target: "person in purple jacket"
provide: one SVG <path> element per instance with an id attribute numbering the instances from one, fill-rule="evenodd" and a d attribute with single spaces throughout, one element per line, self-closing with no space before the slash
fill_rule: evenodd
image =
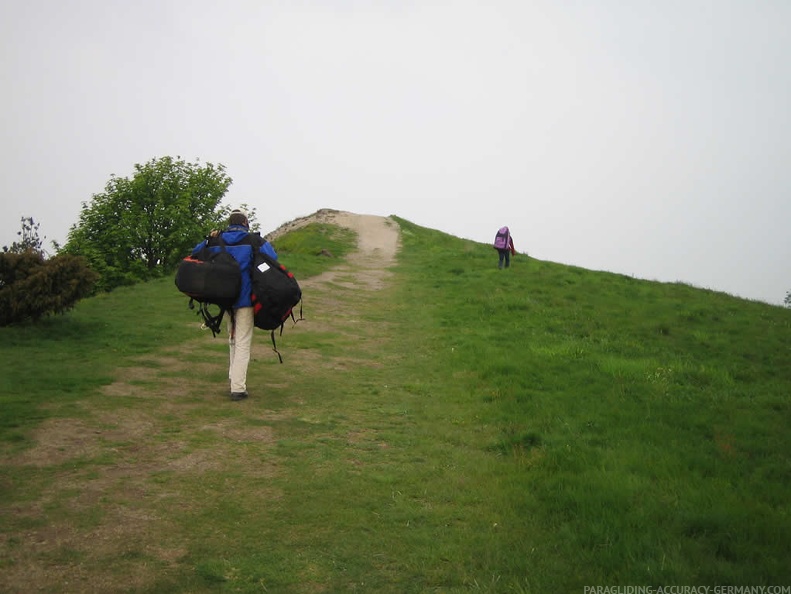
<path id="1" fill-rule="evenodd" d="M 227 250 L 239 264 L 242 274 L 242 283 L 240 293 L 232 308 L 229 324 L 229 343 L 230 359 L 229 364 L 230 396 L 232 401 L 239 401 L 248 397 L 246 381 L 254 327 L 254 313 L 252 303 L 252 270 L 256 241 L 252 240 L 249 230 L 249 221 L 246 213 L 238 208 L 231 212 L 226 231 L 212 231 L 210 239 L 200 243 L 192 250 L 194 254 L 201 250 L 213 238 L 221 236 Z M 259 250 L 277 260 L 277 254 L 269 242 L 263 241 Z M 222 249 L 213 247 L 209 249 Z"/>
<path id="2" fill-rule="evenodd" d="M 499 229 L 496 234 L 493 246 L 498 251 L 498 268 L 502 269 L 504 264 L 506 268 L 510 267 L 510 256 L 516 254 L 514 246 L 513 239 L 507 226 L 504 226 Z"/>

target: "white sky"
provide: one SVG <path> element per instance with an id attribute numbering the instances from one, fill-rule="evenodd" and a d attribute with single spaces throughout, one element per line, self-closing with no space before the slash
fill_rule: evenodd
<path id="1" fill-rule="evenodd" d="M 270 0 L 0 0 L 0 246 L 14 242 L 22 216 L 34 216 L 48 240 L 63 242 L 83 203 L 102 191 L 111 175 L 132 176 L 134 164 L 167 155 L 224 164 L 234 181 L 226 202 L 255 205 L 263 232 L 325 207 L 365 214 L 397 215 L 428 227 L 488 244 L 499 226 L 510 225 L 517 249 L 537 258 L 660 281 L 678 281 L 780 305 L 791 286 L 791 5 L 788 0 Z"/>

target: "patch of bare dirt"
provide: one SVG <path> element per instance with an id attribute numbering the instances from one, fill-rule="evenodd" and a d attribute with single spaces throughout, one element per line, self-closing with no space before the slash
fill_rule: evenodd
<path id="1" fill-rule="evenodd" d="M 394 264 L 396 255 L 400 246 L 400 236 L 397 224 L 391 218 L 372 215 L 362 215 L 328 209 L 322 209 L 312 215 L 294 220 L 283 225 L 265 237 L 272 242 L 279 236 L 312 223 L 326 223 L 348 228 L 356 232 L 358 237 L 357 251 L 349 255 L 346 265 L 340 266 L 316 278 L 306 281 L 308 286 L 320 283 L 333 283 L 356 289 L 363 288 L 374 290 L 382 289 L 390 275 L 388 268 Z"/>

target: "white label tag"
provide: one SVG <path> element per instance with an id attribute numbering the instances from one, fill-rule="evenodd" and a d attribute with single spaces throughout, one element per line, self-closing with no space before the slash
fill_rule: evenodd
<path id="1" fill-rule="evenodd" d="M 263 273 L 270 269 L 270 266 L 265 262 L 264 262 L 257 267 L 259 271 Z"/>

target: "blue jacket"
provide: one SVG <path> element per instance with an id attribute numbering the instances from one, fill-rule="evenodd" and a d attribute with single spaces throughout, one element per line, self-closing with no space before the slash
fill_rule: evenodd
<path id="1" fill-rule="evenodd" d="M 241 225 L 234 225 L 223 231 L 221 235 L 227 250 L 239 264 L 242 272 L 242 284 L 239 296 L 233 307 L 237 308 L 244 307 L 251 307 L 253 251 L 253 247 L 246 241 L 249 234 L 248 229 Z M 270 242 L 264 241 L 259 252 L 267 254 L 277 260 L 277 255 Z M 196 246 L 192 251 L 193 255 L 206 246 L 206 240 Z M 210 246 L 210 251 L 221 251 L 221 246 Z"/>

